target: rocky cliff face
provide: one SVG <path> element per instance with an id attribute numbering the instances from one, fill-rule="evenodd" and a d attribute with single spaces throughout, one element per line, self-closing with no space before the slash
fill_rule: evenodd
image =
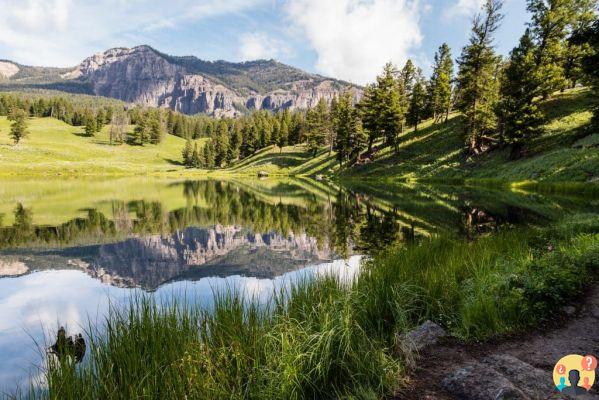
<path id="1" fill-rule="evenodd" d="M 307 73 L 276 62 L 263 60 L 247 63 L 207 62 L 191 57 L 173 57 L 162 54 L 146 45 L 133 48 L 115 48 L 85 59 L 77 68 L 62 75 L 62 79 L 84 81 L 89 84 L 94 94 L 118 99 L 146 106 L 163 107 L 188 114 L 205 113 L 217 116 L 233 116 L 247 110 L 258 110 L 303 109 L 313 107 L 322 97 L 328 101 L 347 90 L 351 90 L 358 101 L 362 90 L 347 83 Z"/>

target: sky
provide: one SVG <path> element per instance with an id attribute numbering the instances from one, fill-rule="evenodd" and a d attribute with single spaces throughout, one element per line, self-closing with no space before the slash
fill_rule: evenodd
<path id="1" fill-rule="evenodd" d="M 273 59 L 312 72 L 360 84 L 370 83 L 389 61 L 401 66 L 410 57 L 428 74 L 436 50 L 444 41 L 449 44 L 456 59 L 467 41 L 473 16 L 484 0 L 172 0 L 166 1 L 144 0 L 0 0 L 0 59 L 7 59 L 27 65 L 69 67 L 77 65 L 86 57 L 113 47 L 130 47 L 147 44 L 164 53 L 175 55 L 191 55 L 207 60 L 244 61 L 258 59 Z M 523 32 L 528 17 L 524 0 L 504 0 L 504 22 L 497 34 L 496 44 L 498 53 L 507 55 Z"/>

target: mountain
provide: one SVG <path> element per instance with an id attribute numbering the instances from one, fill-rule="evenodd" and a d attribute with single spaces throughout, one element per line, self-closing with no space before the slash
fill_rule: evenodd
<path id="1" fill-rule="evenodd" d="M 8 60 L 0 60 L 0 90 L 16 90 L 49 89 L 110 97 L 144 106 L 163 107 L 187 114 L 205 113 L 217 116 L 232 116 L 252 110 L 303 109 L 313 107 L 322 97 L 328 101 L 346 90 L 352 90 L 357 101 L 361 94 L 361 89 L 349 83 L 309 73 L 273 60 L 261 60 L 238 63 L 223 61 L 204 61 L 192 56 L 177 57 L 164 54 L 148 46 L 143 45 L 132 48 L 114 48 L 87 58 L 74 68 L 52 68 L 24 66 Z"/>

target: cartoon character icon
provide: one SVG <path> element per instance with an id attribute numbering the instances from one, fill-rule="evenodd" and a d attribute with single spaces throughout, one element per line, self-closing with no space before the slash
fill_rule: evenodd
<path id="1" fill-rule="evenodd" d="M 564 390 L 563 389 L 567 387 L 566 383 L 565 382 L 565 377 L 560 377 L 559 380 L 559 385 L 558 383 L 557 388 L 560 392 Z"/>
<path id="2" fill-rule="evenodd" d="M 568 395 L 575 395 L 573 396 L 585 394 L 587 391 L 586 389 L 578 385 L 580 378 L 580 370 L 573 369 L 569 371 L 568 375 L 570 386 L 565 387 L 561 392 Z"/>
<path id="3" fill-rule="evenodd" d="M 597 366 L 597 360 L 594 356 L 588 355 L 585 356 L 570 354 L 559 360 L 554 369 L 553 374 L 553 378 L 556 389 L 563 394 L 574 397 L 586 394 L 592 387 L 595 381 L 595 370 Z"/>

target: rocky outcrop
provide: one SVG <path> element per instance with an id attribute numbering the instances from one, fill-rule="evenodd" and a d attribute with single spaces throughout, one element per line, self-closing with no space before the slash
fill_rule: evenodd
<path id="1" fill-rule="evenodd" d="M 361 97 L 361 90 L 346 83 L 303 72 L 273 61 L 255 62 L 250 68 L 244 63 L 238 64 L 222 62 L 217 66 L 191 57 L 176 58 L 164 55 L 147 46 L 140 46 L 133 48 L 115 48 L 85 59 L 76 69 L 62 75 L 62 79 L 86 81 L 95 94 L 145 106 L 164 107 L 187 114 L 205 113 L 217 116 L 234 116 L 246 110 L 256 110 L 305 109 L 315 106 L 321 98 L 330 101 L 345 90 L 352 90 L 356 101 Z M 255 88 L 262 86 L 275 89 L 262 91 Z"/>
<path id="2" fill-rule="evenodd" d="M 9 78 L 13 76 L 19 72 L 19 67 L 13 63 L 5 61 L 0 61 L 0 78 Z"/>

